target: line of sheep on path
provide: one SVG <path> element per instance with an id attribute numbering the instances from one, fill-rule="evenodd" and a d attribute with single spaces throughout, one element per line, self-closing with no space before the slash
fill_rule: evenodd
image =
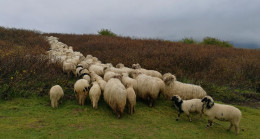
<path id="1" fill-rule="evenodd" d="M 88 54 L 85 58 L 80 52 L 73 51 L 72 47 L 58 41 L 58 38 L 51 36 L 46 38 L 52 47 L 47 52 L 50 62 L 62 65 L 64 74 L 65 72 L 69 78 L 72 74 L 78 78 L 78 79 L 74 85 L 74 92 L 79 105 L 85 105 L 85 101 L 89 93 L 89 95 L 93 108 L 98 109 L 98 102 L 101 96 L 103 96 L 105 101 L 112 109 L 116 114 L 119 119 L 122 115 L 125 107 L 127 105 L 129 113 L 133 114 L 135 110 L 136 99 L 140 98 L 148 102 L 149 106 L 153 107 L 157 98 L 162 94 L 166 100 L 170 100 L 173 101 L 175 108 L 179 111 L 177 121 L 181 113 L 185 113 L 191 122 L 190 113 L 197 112 L 201 117 L 203 113 L 208 116 L 208 126 L 211 126 L 214 119 L 231 122 L 229 130 L 234 126 L 237 134 L 239 133 L 239 123 L 242 116 L 240 110 L 232 106 L 228 105 L 214 103 L 214 100 L 209 96 L 207 94 L 201 86 L 179 82 L 173 74 L 167 73 L 163 75 L 159 72 L 154 70 L 149 70 L 142 68 L 138 63 L 132 65 L 132 68 L 125 67 L 122 63 L 117 64 L 115 68 L 111 63 L 105 64 L 98 60 L 99 59 Z M 51 88 L 49 93 L 52 107 L 57 109 L 58 105 L 58 101 L 65 95 L 62 89 L 59 85 L 56 85 Z"/>

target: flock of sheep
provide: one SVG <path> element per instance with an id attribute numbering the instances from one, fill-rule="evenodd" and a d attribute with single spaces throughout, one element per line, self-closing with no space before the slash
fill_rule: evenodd
<path id="1" fill-rule="evenodd" d="M 105 64 L 98 60 L 99 59 L 88 54 L 85 58 L 80 52 L 73 51 L 72 47 L 58 41 L 58 38 L 51 36 L 47 38 L 52 48 L 46 52 L 51 62 L 61 64 L 65 73 L 69 76 L 73 73 L 78 79 L 74 85 L 74 92 L 79 105 L 84 105 L 87 96 L 89 95 L 93 108 L 97 109 L 99 100 L 102 94 L 105 101 L 112 109 L 120 119 L 124 111 L 125 105 L 127 105 L 129 113 L 133 114 L 135 110 L 136 98 L 140 98 L 147 101 L 150 107 L 154 106 L 156 100 L 161 93 L 166 100 L 170 100 L 173 101 L 175 108 L 179 111 L 177 121 L 181 113 L 185 113 L 191 122 L 190 113 L 195 112 L 199 113 L 200 115 L 204 114 L 208 116 L 208 126 L 211 126 L 214 119 L 231 122 L 230 123 L 229 131 L 234 125 L 237 135 L 239 132 L 239 125 L 242 115 L 239 109 L 229 105 L 220 104 L 214 103 L 214 100 L 205 92 L 203 88 L 197 85 L 188 84 L 177 81 L 175 76 L 171 73 L 167 73 L 163 75 L 159 72 L 154 70 L 148 70 L 143 68 L 138 64 L 133 64 L 131 68 L 126 67 L 121 63 L 117 64 L 115 68 L 111 63 Z M 58 85 L 56 85 L 51 88 L 49 93 L 52 107 L 54 108 L 58 107 L 58 102 L 64 95 L 62 88 Z"/>

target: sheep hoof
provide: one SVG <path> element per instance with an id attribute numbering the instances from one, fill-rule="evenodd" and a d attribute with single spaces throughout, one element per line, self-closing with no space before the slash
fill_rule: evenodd
<path id="1" fill-rule="evenodd" d="M 175 120 L 178 121 L 178 119 Z"/>

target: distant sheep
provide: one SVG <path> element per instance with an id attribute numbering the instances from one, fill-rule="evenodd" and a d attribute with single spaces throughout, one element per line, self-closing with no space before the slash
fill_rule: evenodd
<path id="1" fill-rule="evenodd" d="M 76 97 L 77 100 L 79 105 L 85 105 L 85 101 L 87 96 L 90 89 L 90 86 L 88 81 L 84 79 L 79 79 L 74 85 L 74 90 Z"/>
<path id="2" fill-rule="evenodd" d="M 49 93 L 51 102 L 51 106 L 54 108 L 58 108 L 58 103 L 59 101 L 64 95 L 63 89 L 60 87 L 62 86 L 56 85 L 51 88 Z"/>
<path id="3" fill-rule="evenodd" d="M 109 104 L 109 105 L 117 115 L 117 116 L 119 119 L 122 115 L 126 104 L 127 98 L 127 94 L 126 90 L 124 86 L 119 79 L 113 78 L 111 78 L 107 83 L 104 90 L 104 99 L 107 104 Z"/>
<path id="4" fill-rule="evenodd" d="M 177 122 L 180 116 L 180 114 L 184 112 L 187 116 L 188 117 L 190 122 L 192 121 L 190 115 L 190 113 L 195 112 L 199 113 L 201 118 L 202 116 L 202 108 L 203 102 L 202 104 L 201 99 L 196 99 L 186 100 L 182 100 L 180 96 L 176 95 L 172 97 L 171 101 L 175 102 L 174 103 L 175 108 L 179 111 L 178 116 L 176 119 Z"/>
<path id="5" fill-rule="evenodd" d="M 119 62 L 116 66 L 116 68 L 121 68 L 125 67 L 124 64 L 120 63 Z"/>
<path id="6" fill-rule="evenodd" d="M 101 95 L 101 91 L 100 87 L 97 82 L 93 82 L 92 85 L 91 89 L 90 87 L 89 96 L 92 103 L 93 108 L 97 109 L 98 107 L 98 102 Z"/>
<path id="7" fill-rule="evenodd" d="M 205 96 L 201 101 L 203 104 L 203 113 L 208 116 L 208 123 L 207 127 L 213 126 L 212 125 L 212 123 L 214 119 L 217 119 L 223 121 L 228 121 L 230 122 L 230 126 L 228 129 L 229 132 L 233 126 L 235 126 L 235 130 L 237 135 L 239 132 L 239 124 L 242 117 L 241 111 L 237 108 L 233 106 L 222 104 L 214 103 L 214 100 L 209 96 Z"/>
<path id="8" fill-rule="evenodd" d="M 178 95 L 183 99 L 185 100 L 197 98 L 200 99 L 207 95 L 206 93 L 201 86 L 191 84 L 183 83 L 180 82 L 175 79 L 177 78 L 173 75 L 168 76 L 164 77 L 165 86 L 165 90 L 164 94 L 167 99 L 169 99 L 173 97 L 174 95 Z"/>
<path id="9" fill-rule="evenodd" d="M 127 102 L 129 114 L 131 114 L 132 115 L 135 111 L 136 99 L 136 95 L 132 85 L 131 84 L 127 84 L 126 86 L 127 98 Z"/>
<path id="10" fill-rule="evenodd" d="M 149 70 L 142 68 L 141 67 L 138 63 L 137 64 L 133 64 L 132 67 L 133 69 L 137 70 L 137 71 L 145 74 L 149 76 L 161 78 L 159 79 L 162 79 L 162 74 L 160 72 L 153 70 Z"/>

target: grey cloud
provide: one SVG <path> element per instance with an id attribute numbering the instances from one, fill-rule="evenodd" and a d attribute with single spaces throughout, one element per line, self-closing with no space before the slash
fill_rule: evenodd
<path id="1" fill-rule="evenodd" d="M 93 1 L 77 0 L 22 0 L 0 0 L 0 26 L 15 27 L 30 29 L 35 29 L 46 32 L 79 33 L 95 33 L 102 28 L 108 28 L 118 34 L 126 36 L 134 36 L 148 38 L 158 38 L 172 40 L 179 40 L 185 37 L 192 37 L 199 40 L 207 36 L 215 37 L 220 39 L 242 44 L 257 44 L 253 46 L 260 48 L 260 20 L 259 16 L 260 10 L 260 0 L 195 0 L 144 0 L 140 1 L 120 0 L 97 0 Z"/>

